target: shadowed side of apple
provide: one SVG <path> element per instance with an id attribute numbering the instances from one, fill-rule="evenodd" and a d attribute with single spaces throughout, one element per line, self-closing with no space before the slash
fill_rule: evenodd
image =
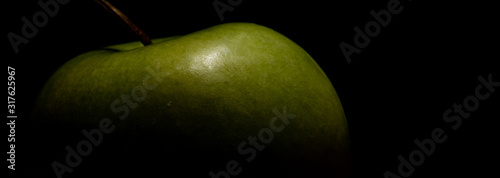
<path id="1" fill-rule="evenodd" d="M 62 177 L 90 177 L 143 175 L 156 175 L 194 177 L 347 177 L 349 165 L 349 141 L 348 128 L 341 104 L 331 82 L 307 52 L 286 37 L 268 28 L 250 23 L 227 23 L 183 36 L 153 40 L 153 44 L 144 46 L 139 42 L 117 45 L 83 54 L 69 61 L 53 74 L 41 92 L 33 115 L 39 123 L 54 133 L 53 160 L 58 163 L 53 173 Z M 76 158 L 67 159 L 68 150 L 66 144 L 82 161 L 75 163 Z M 86 145 L 78 144 L 80 140 L 87 140 L 93 145 Z"/>

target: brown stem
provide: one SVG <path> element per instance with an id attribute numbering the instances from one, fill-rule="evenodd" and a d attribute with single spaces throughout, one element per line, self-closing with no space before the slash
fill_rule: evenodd
<path id="1" fill-rule="evenodd" d="M 146 46 L 152 44 L 152 42 L 148 36 L 139 28 L 127 17 L 119 10 L 111 4 L 106 0 L 93 0 L 102 6 L 111 13 L 114 14 L 121 20 L 137 35 L 138 35 L 143 45 Z"/>

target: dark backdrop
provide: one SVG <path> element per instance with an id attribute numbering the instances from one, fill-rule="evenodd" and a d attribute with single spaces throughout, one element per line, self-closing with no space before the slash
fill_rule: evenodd
<path id="1" fill-rule="evenodd" d="M 389 0 L 377 1 L 346 0 L 329 2 L 321 1 L 267 1 L 245 0 L 232 11 L 224 14 L 225 19 L 222 23 L 212 5 L 212 0 L 202 1 L 163 2 L 150 0 L 134 1 L 109 0 L 120 9 L 152 38 L 157 38 L 185 34 L 223 23 L 232 22 L 251 22 L 269 27 L 285 35 L 300 45 L 315 59 L 331 80 L 342 102 L 348 121 L 352 142 L 352 177 L 383 177 L 385 171 L 397 172 L 399 162 L 398 155 L 406 157 L 416 147 L 412 140 L 429 138 L 432 130 L 437 127 L 450 128 L 442 120 L 443 112 L 452 107 L 454 103 L 462 103 L 467 96 L 474 94 L 474 90 L 479 83 L 477 77 L 492 73 L 494 81 L 500 81 L 500 73 L 497 65 L 498 29 L 492 26 L 497 22 L 493 16 L 498 14 L 491 3 L 451 2 L 444 3 L 400 0 L 404 9 L 397 15 L 393 15 L 390 24 L 381 31 L 360 54 L 354 54 L 348 64 L 338 45 L 343 41 L 353 45 L 354 26 L 364 29 L 365 23 L 374 20 L 369 11 L 385 9 Z M 32 126 L 28 117 L 38 92 L 51 74 L 64 63 L 76 55 L 109 45 L 136 40 L 116 19 L 91 0 L 79 1 L 74 0 L 65 5 L 61 5 L 58 13 L 25 45 L 21 45 L 19 53 L 15 54 L 6 37 L 8 32 L 20 33 L 23 16 L 31 18 L 40 8 L 35 0 L 3 2 L 2 53 L 9 66 L 16 67 L 17 129 L 17 174 L 31 171 L 23 166 L 37 159 L 36 157 L 22 157 L 23 153 L 45 146 L 43 144 L 33 145 L 30 139 Z M 497 141 L 499 97 L 498 91 L 487 100 L 481 102 L 479 108 L 455 131 L 445 129 L 448 138 L 446 142 L 438 145 L 433 155 L 427 157 L 422 165 L 417 167 L 411 177 L 454 177 L 458 176 L 485 177 L 494 173 L 498 162 L 498 146 L 493 145 Z"/>

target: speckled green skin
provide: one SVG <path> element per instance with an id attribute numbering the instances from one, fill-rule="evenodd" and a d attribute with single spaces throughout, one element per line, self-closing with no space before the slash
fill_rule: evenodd
<path id="1" fill-rule="evenodd" d="M 164 167 L 164 171 L 191 170 L 181 174 L 195 174 L 199 170 L 206 178 L 211 170 L 215 172 L 226 169 L 226 162 L 233 159 L 238 161 L 243 169 L 239 176 L 246 177 L 258 176 L 305 177 L 324 175 L 345 177 L 349 162 L 349 140 L 347 124 L 340 101 L 328 78 L 307 52 L 286 37 L 266 27 L 247 23 L 230 23 L 213 27 L 184 36 L 154 40 L 154 44 L 144 47 L 138 42 L 113 46 L 80 55 L 65 64 L 50 78 L 40 95 L 34 116 L 62 127 L 80 129 L 66 133 L 79 135 L 81 128 L 92 129 L 97 128 L 101 118 L 110 118 L 116 127 L 112 134 L 104 134 L 103 146 L 122 143 L 112 139 L 128 139 L 124 145 L 145 145 L 150 155 L 167 158 L 178 163 L 172 167 Z M 255 160 L 249 163 L 244 160 L 251 155 L 240 155 L 236 147 L 250 136 L 257 136 L 260 130 L 269 127 L 270 121 L 275 116 L 273 109 L 283 112 L 283 107 L 287 107 L 287 113 L 297 115 L 282 131 L 274 134 L 274 139 L 257 153 Z M 122 100 L 122 95 L 130 95 L 134 87 L 144 87 L 144 79 L 148 85 L 159 84 L 150 90 L 145 88 L 146 94 L 144 101 L 131 100 L 138 107 L 132 108 L 121 101 L 114 107 L 127 106 L 130 112 L 126 116 L 123 111 L 114 112 L 110 105 L 116 100 Z M 146 71 L 148 67 L 154 70 L 158 67 L 165 76 L 159 81 Z M 76 144 L 82 137 L 74 137 L 68 144 Z M 139 91 L 136 96 L 144 96 Z"/>

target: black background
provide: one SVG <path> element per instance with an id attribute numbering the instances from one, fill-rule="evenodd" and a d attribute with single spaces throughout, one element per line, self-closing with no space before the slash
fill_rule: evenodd
<path id="1" fill-rule="evenodd" d="M 417 147 L 413 143 L 414 139 L 430 138 L 431 131 L 437 127 L 445 128 L 448 138 L 445 143 L 437 145 L 436 151 L 422 165 L 418 166 L 411 177 L 454 177 L 458 176 L 483 177 L 493 174 L 498 165 L 497 142 L 499 94 L 495 93 L 487 100 L 481 102 L 478 110 L 454 132 L 442 120 L 443 112 L 473 93 L 479 83 L 477 77 L 493 73 L 493 80 L 500 81 L 498 66 L 493 63 L 499 59 L 495 49 L 498 45 L 498 31 L 493 25 L 498 22 L 493 16 L 498 14 L 491 3 L 451 2 L 431 2 L 402 0 L 403 11 L 397 15 L 393 15 L 390 24 L 380 32 L 359 55 L 353 54 L 351 63 L 347 63 L 338 45 L 343 41 L 352 44 L 354 35 L 353 27 L 357 26 L 363 29 L 366 23 L 373 20 L 369 12 L 387 8 L 388 0 L 367 2 L 358 0 L 346 1 L 267 1 L 245 0 L 231 12 L 226 12 L 224 22 L 220 21 L 211 1 L 196 1 L 168 2 L 148 0 L 136 1 L 110 0 L 152 38 L 187 34 L 219 24 L 230 22 L 251 22 L 269 27 L 283 34 L 304 48 L 315 59 L 331 80 L 342 102 L 348 121 L 352 142 L 352 177 L 382 177 L 385 171 L 397 172 L 398 155 L 406 156 Z M 21 35 L 22 17 L 30 18 L 41 9 L 35 0 L 2 2 L 3 43 L 2 53 L 9 66 L 16 67 L 16 110 L 18 116 L 16 130 L 17 174 L 31 171 L 22 167 L 37 158 L 23 157 L 23 153 L 45 146 L 28 144 L 32 133 L 28 128 L 33 127 L 28 117 L 38 92 L 51 74 L 64 63 L 77 55 L 106 46 L 136 40 L 115 18 L 91 0 L 79 1 L 74 0 L 65 5 L 61 5 L 58 13 L 25 45 L 21 45 L 19 54 L 15 54 L 6 36 L 9 31 Z"/>

